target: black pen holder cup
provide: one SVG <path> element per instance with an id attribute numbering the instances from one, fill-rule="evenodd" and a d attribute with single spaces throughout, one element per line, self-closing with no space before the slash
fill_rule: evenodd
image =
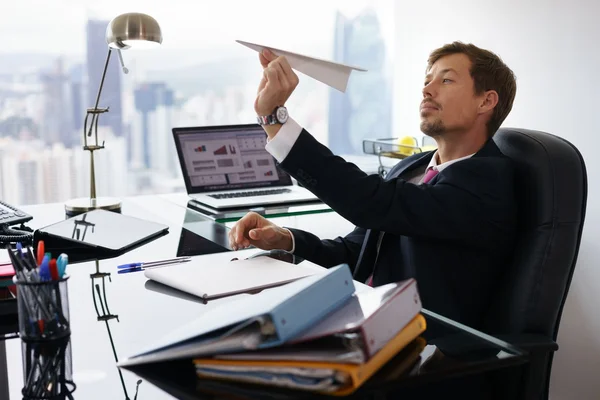
<path id="1" fill-rule="evenodd" d="M 70 335 L 60 339 L 39 341 L 22 341 L 23 373 L 23 379 L 24 385 L 22 389 L 23 400 L 60 400 L 73 399 L 72 393 L 76 390 L 76 386 L 72 379 L 72 360 Z"/>
<path id="2" fill-rule="evenodd" d="M 19 332 L 21 339 L 25 341 L 42 341 L 59 339 L 70 335 L 69 303 L 68 298 L 68 288 L 67 284 L 69 277 L 66 275 L 59 280 L 39 281 L 21 281 L 15 275 L 13 279 L 17 289 Z"/>

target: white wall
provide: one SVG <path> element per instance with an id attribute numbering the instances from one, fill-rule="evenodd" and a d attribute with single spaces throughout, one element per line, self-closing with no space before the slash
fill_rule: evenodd
<path id="1" fill-rule="evenodd" d="M 600 175 L 600 162 L 597 154 L 600 148 L 600 25 L 596 22 L 600 14 L 600 3 L 596 0 L 545 1 L 501 0 L 496 2 L 476 0 L 432 0 L 420 2 L 396 2 L 394 130 L 396 135 L 420 134 L 418 110 L 427 56 L 431 50 L 454 40 L 470 42 L 498 53 L 517 75 L 518 90 L 513 110 L 503 125 L 543 130 L 565 138 L 578 147 L 586 160 L 588 170 L 589 192 L 586 222 L 578 263 L 563 315 L 558 339 L 560 348 L 555 358 L 551 383 L 551 400 L 600 399 L 600 380 L 597 375 L 600 364 L 600 289 L 600 269 L 597 264 L 600 259 L 600 246 L 595 245 L 595 238 L 600 236 L 600 196 L 596 178 Z"/>

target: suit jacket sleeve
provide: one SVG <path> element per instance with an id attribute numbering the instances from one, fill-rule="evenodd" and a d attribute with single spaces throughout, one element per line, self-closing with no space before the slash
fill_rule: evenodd
<path id="1" fill-rule="evenodd" d="M 358 259 L 365 234 L 365 229 L 357 227 L 355 230 L 343 238 L 341 237 L 331 240 L 328 239 L 322 240 L 315 235 L 298 229 L 289 228 L 294 237 L 296 247 L 294 253 L 299 256 L 310 261 L 327 268 L 335 266 L 346 262 L 353 270 Z"/>
<path id="2" fill-rule="evenodd" d="M 378 230 L 401 235 L 434 239 L 467 241 L 472 244 L 487 247 L 495 240 L 505 238 L 513 226 L 513 170 L 510 161 L 499 152 L 497 156 L 487 157 L 473 157 L 450 166 L 436 177 L 434 184 L 416 185 L 399 178 L 385 180 L 377 175 L 367 175 L 354 165 L 343 160 L 313 138 L 307 131 L 303 130 L 281 166 L 334 210 L 355 225 L 367 229 Z"/>

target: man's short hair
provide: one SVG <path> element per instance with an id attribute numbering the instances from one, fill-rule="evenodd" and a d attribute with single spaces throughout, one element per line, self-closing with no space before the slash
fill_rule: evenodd
<path id="1" fill-rule="evenodd" d="M 472 44 L 467 44 L 456 41 L 445 45 L 431 52 L 428 61 L 427 71 L 429 71 L 434 63 L 441 58 L 453 54 L 464 54 L 469 57 L 471 64 L 470 74 L 474 81 L 475 94 L 478 95 L 488 90 L 495 90 L 498 94 L 498 103 L 494 109 L 492 116 L 487 123 L 488 136 L 492 137 L 501 125 L 511 110 L 516 93 L 516 79 L 512 70 L 503 62 L 499 56 L 487 50 L 478 47 Z"/>

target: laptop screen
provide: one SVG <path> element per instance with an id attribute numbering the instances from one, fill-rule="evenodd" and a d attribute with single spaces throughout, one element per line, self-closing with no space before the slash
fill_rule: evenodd
<path id="1" fill-rule="evenodd" d="M 178 154 L 188 193 L 197 193 L 227 190 L 292 185 L 291 177 L 281 169 L 276 160 L 265 150 L 266 140 L 266 135 L 262 127 L 256 124 L 246 125 L 218 126 L 190 128 L 174 128 L 173 132 Z"/>

